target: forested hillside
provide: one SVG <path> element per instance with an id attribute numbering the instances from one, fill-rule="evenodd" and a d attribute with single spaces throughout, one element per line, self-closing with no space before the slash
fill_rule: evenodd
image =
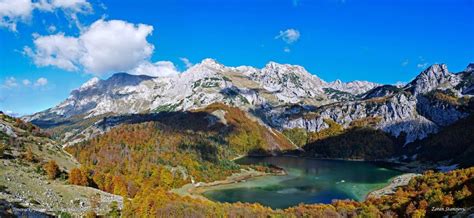
<path id="1" fill-rule="evenodd" d="M 199 181 L 208 182 L 223 179 L 233 173 L 240 171 L 241 166 L 230 160 L 241 155 L 254 154 L 264 154 L 269 152 L 289 149 L 294 146 L 280 133 L 271 131 L 248 118 L 243 111 L 220 104 L 215 104 L 201 110 L 183 113 L 176 112 L 150 122 L 122 125 L 111 130 L 103 135 L 67 148 L 66 150 L 75 156 L 83 166 L 86 172 L 92 180 L 92 184 L 105 191 L 126 196 L 132 197 L 145 188 L 155 188 L 160 187 L 166 189 L 179 187 L 192 181 L 199 182 Z"/>
<path id="2" fill-rule="evenodd" d="M 472 115 L 467 118 L 459 121 L 444 129 L 440 133 L 431 136 L 419 142 L 413 144 L 411 148 L 413 153 L 418 153 L 419 159 L 426 161 L 430 161 L 435 162 L 439 161 L 452 160 L 453 164 L 460 164 L 461 167 L 469 167 L 474 165 L 474 117 Z"/>

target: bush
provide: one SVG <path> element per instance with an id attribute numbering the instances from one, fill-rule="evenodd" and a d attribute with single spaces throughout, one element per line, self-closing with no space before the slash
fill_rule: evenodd
<path id="1" fill-rule="evenodd" d="M 121 213 L 119 208 L 118 206 L 118 202 L 116 201 L 112 201 L 114 202 L 111 202 L 110 206 L 110 210 L 107 215 L 107 217 L 121 217 Z"/>
<path id="2" fill-rule="evenodd" d="M 6 144 L 0 142 L 0 157 L 3 157 L 4 153 L 7 148 Z"/>
<path id="3" fill-rule="evenodd" d="M 25 154 L 24 155 L 24 159 L 28 161 L 29 162 L 35 162 L 36 160 L 32 151 L 31 148 L 28 148 Z"/>
<path id="4" fill-rule="evenodd" d="M 53 160 L 49 160 L 43 167 L 43 169 L 46 171 L 48 178 L 53 180 L 54 179 L 58 176 L 60 172 L 59 167 L 55 161 Z"/>
<path id="5" fill-rule="evenodd" d="M 70 171 L 68 180 L 70 184 L 84 186 L 88 186 L 88 181 L 87 174 L 83 171 L 78 168 L 75 168 Z"/>

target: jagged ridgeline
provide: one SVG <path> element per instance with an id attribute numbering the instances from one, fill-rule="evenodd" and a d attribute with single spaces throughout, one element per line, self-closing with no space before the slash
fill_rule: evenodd
<path id="1" fill-rule="evenodd" d="M 89 139 L 108 131 L 118 125 L 140 117 L 146 121 L 146 116 L 166 116 L 168 112 L 182 112 L 202 109 L 214 103 L 218 103 L 238 108 L 248 117 L 275 134 L 283 133 L 295 145 L 305 150 L 304 155 L 318 157 L 361 159 L 383 159 L 397 157 L 408 157 L 416 160 L 418 152 L 413 150 L 421 141 L 434 136 L 447 127 L 469 116 L 473 110 L 472 96 L 474 88 L 473 63 L 460 73 L 451 73 L 445 64 L 436 64 L 423 71 L 412 81 L 405 85 L 383 85 L 362 81 L 357 81 L 346 83 L 340 81 L 326 82 L 308 72 L 300 66 L 280 64 L 271 62 L 261 69 L 246 66 L 234 67 L 227 67 L 211 59 L 207 59 L 179 75 L 155 78 L 146 76 L 136 76 L 123 73 L 116 74 L 106 80 L 92 79 L 73 92 L 66 100 L 57 106 L 24 118 L 50 131 L 67 146 Z M 445 157 L 447 161 L 458 161 L 454 158 Z"/>

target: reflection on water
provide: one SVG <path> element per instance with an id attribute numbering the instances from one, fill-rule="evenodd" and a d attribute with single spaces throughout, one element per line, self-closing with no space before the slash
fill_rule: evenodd
<path id="1" fill-rule="evenodd" d="M 391 178 L 400 174 L 400 172 L 380 167 L 368 162 L 345 161 L 333 160 L 321 160 L 291 157 L 266 157 L 262 158 L 244 158 L 237 161 L 242 164 L 257 164 L 261 163 L 272 164 L 283 168 L 287 171 L 288 175 L 282 176 L 268 176 L 251 179 L 245 182 L 219 186 L 203 193 L 205 196 L 216 201 L 225 202 L 257 202 L 273 208 L 284 208 L 296 205 L 300 203 L 331 203 L 333 199 L 346 199 L 363 200 L 366 195 L 371 191 L 378 189 L 386 185 Z"/>

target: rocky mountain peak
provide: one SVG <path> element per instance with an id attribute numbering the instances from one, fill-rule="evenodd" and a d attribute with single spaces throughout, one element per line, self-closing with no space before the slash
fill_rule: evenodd
<path id="1" fill-rule="evenodd" d="M 464 71 L 467 72 L 471 73 L 474 72 L 474 63 L 470 63 L 466 68 Z"/>
<path id="2" fill-rule="evenodd" d="M 446 64 L 434 64 L 426 69 L 415 78 L 411 83 L 406 86 L 413 90 L 414 94 L 423 94 L 438 88 L 447 88 L 455 86 L 460 80 L 456 75 L 449 72 Z"/>
<path id="3" fill-rule="evenodd" d="M 268 62 L 262 70 L 263 71 L 268 72 L 279 73 L 283 73 L 296 72 L 311 75 L 309 72 L 307 72 L 305 68 L 301 66 L 297 65 L 286 64 L 282 64 L 275 62 L 271 61 L 269 62 Z"/>
<path id="4" fill-rule="evenodd" d="M 80 86 L 79 90 L 85 90 L 97 85 L 97 84 L 102 80 L 97 77 L 93 77 L 93 78 L 87 81 L 87 82 Z"/>
<path id="5" fill-rule="evenodd" d="M 333 84 L 336 85 L 340 85 L 344 83 L 340 80 L 338 79 L 334 81 Z"/>
<path id="6" fill-rule="evenodd" d="M 366 81 L 358 81 L 358 80 L 345 83 L 338 79 L 332 82 L 329 83 L 324 87 L 349 93 L 356 95 L 364 93 L 378 86 L 380 86 L 380 84 L 370 82 Z"/>
<path id="7" fill-rule="evenodd" d="M 207 67 L 211 68 L 218 69 L 224 68 L 224 65 L 218 62 L 214 59 L 210 58 L 207 58 L 203 60 L 202 59 L 201 63 L 198 64 L 198 67 Z"/>
<path id="8" fill-rule="evenodd" d="M 438 75 L 447 76 L 449 73 L 448 69 L 446 64 L 433 64 L 424 71 L 423 70 L 422 74 L 433 75 Z"/>

